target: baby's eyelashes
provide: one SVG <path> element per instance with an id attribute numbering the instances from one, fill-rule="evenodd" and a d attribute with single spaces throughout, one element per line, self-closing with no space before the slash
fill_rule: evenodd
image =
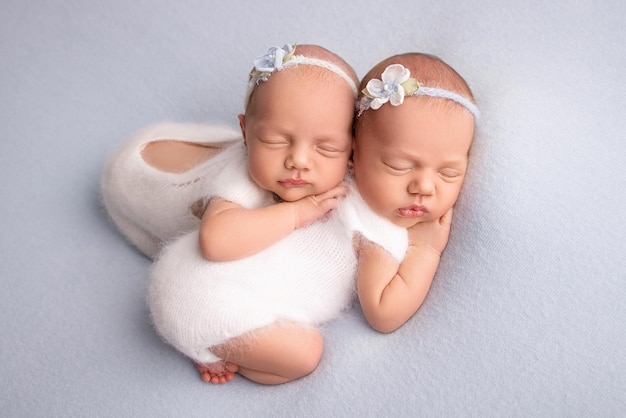
<path id="1" fill-rule="evenodd" d="M 445 180 L 449 181 L 453 181 L 458 179 L 462 176 L 462 172 L 452 169 L 444 169 L 439 171 L 439 175 Z"/>
<path id="2" fill-rule="evenodd" d="M 259 139 L 259 143 L 260 142 L 265 145 L 271 147 L 284 147 L 289 146 L 289 142 L 285 140 L 277 139 Z"/>
<path id="3" fill-rule="evenodd" d="M 413 168 L 413 166 L 403 165 L 392 163 L 388 163 L 383 161 L 383 163 L 386 168 L 391 174 L 396 175 L 401 175 L 408 174 Z"/>
<path id="4" fill-rule="evenodd" d="M 328 143 L 323 143 L 315 145 L 315 149 L 321 154 L 328 157 L 338 157 L 343 155 L 349 151 L 349 147 L 341 147 L 334 144 Z"/>

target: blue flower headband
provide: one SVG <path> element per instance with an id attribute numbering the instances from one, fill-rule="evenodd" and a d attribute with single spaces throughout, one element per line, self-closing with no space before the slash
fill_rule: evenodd
<path id="1" fill-rule="evenodd" d="M 274 72 L 300 65 L 313 65 L 330 71 L 338 75 L 346 81 L 352 90 L 356 99 L 358 93 L 358 89 L 352 78 L 336 64 L 323 60 L 302 55 L 295 55 L 296 45 L 285 44 L 283 47 L 271 47 L 265 54 L 258 57 L 254 60 L 254 68 L 250 74 L 245 102 L 247 104 L 255 86 L 262 82 L 267 81 Z"/>
<path id="2" fill-rule="evenodd" d="M 421 86 L 416 79 L 410 77 L 410 71 L 400 64 L 391 64 L 384 71 L 381 76 L 382 80 L 377 79 L 373 79 L 368 82 L 365 89 L 362 90 L 363 96 L 357 104 L 357 118 L 367 109 L 377 110 L 384 104 L 388 102 L 393 106 L 397 106 L 402 104 L 406 96 L 423 96 L 438 97 L 451 100 L 465 107 L 473 116 L 475 121 L 478 120 L 480 113 L 476 105 L 466 98 L 456 93 L 444 89 Z"/>

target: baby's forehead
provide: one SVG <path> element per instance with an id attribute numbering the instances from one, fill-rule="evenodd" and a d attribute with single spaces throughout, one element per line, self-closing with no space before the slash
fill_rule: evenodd
<path id="1" fill-rule="evenodd" d="M 423 155 L 437 156 L 437 158 L 453 160 L 461 160 L 466 157 L 472 142 L 472 138 L 468 141 L 465 136 L 451 135 L 443 136 L 415 128 L 415 130 L 409 125 L 398 130 L 376 129 L 369 129 L 365 125 L 355 133 L 354 140 L 359 146 L 374 149 L 381 154 L 410 158 L 417 158 Z"/>
<path id="2" fill-rule="evenodd" d="M 305 106 L 309 103 L 310 118 L 319 113 L 328 113 L 323 111 L 322 107 L 331 108 L 338 106 L 353 115 L 355 108 L 355 102 L 354 95 L 349 85 L 340 77 L 330 72 L 320 68 L 309 66 L 300 66 L 292 68 L 278 72 L 265 82 L 256 85 L 250 96 L 245 112 L 249 115 L 273 107 L 297 102 Z M 333 116 L 344 118 L 346 113 L 342 110 Z"/>
<path id="3" fill-rule="evenodd" d="M 347 95 L 354 99 L 352 90 L 342 77 L 332 72 L 320 67 L 307 65 L 300 65 L 294 68 L 291 68 L 280 71 L 273 75 L 270 79 L 263 83 L 268 85 L 279 84 L 281 88 L 314 91 L 322 93 L 327 89 L 332 88 L 337 89 L 339 84 L 345 86 L 345 90 Z M 262 85 L 257 85 L 256 88 L 258 88 Z"/>

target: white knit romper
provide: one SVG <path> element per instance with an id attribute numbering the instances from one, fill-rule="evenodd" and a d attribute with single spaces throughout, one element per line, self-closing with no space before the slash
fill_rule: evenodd
<path id="1" fill-rule="evenodd" d="M 101 198 L 108 215 L 125 237 L 142 252 L 151 258 L 155 258 L 164 242 L 170 241 L 184 233 L 199 228 L 200 220 L 191 213 L 190 206 L 203 196 L 203 192 L 207 187 L 205 183 L 212 180 L 220 171 L 225 160 L 213 158 L 183 173 L 167 173 L 154 168 L 144 161 L 141 152 L 149 143 L 164 140 L 173 140 L 224 147 L 243 141 L 240 132 L 224 126 L 201 124 L 164 122 L 149 126 L 132 135 L 115 149 L 105 164 L 101 179 Z"/>
<path id="2" fill-rule="evenodd" d="M 292 321 L 315 326 L 334 318 L 355 301 L 357 261 L 352 247 L 355 232 L 380 245 L 401 262 L 408 245 L 408 236 L 405 230 L 374 214 L 362 200 L 351 181 L 349 193 L 330 218 L 297 230 L 261 252 L 243 259 L 226 262 L 209 262 L 199 253 L 198 232 L 199 220 L 192 215 L 188 207 L 199 198 L 220 197 L 245 207 L 252 208 L 275 204 L 271 194 L 259 188 L 248 176 L 246 155 L 242 140 L 236 133 L 220 127 L 184 124 L 162 124 L 142 131 L 124 144 L 108 163 L 103 178 L 103 195 L 107 210 L 124 235 L 149 256 L 158 256 L 152 267 L 147 299 L 153 323 L 158 333 L 170 344 L 197 362 L 208 363 L 219 360 L 209 349 L 232 338 L 280 321 Z M 211 143 L 233 139 L 220 154 L 184 174 L 164 173 L 147 165 L 139 153 L 146 144 L 159 138 Z"/>

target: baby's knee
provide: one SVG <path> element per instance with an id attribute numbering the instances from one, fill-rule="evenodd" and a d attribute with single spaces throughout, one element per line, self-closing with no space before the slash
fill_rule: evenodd
<path id="1" fill-rule="evenodd" d="M 323 354 L 324 344 L 323 338 L 319 331 L 315 330 L 303 341 L 303 349 L 299 358 L 298 365 L 299 375 L 295 378 L 305 376 L 313 372 L 318 366 L 321 360 Z"/>

